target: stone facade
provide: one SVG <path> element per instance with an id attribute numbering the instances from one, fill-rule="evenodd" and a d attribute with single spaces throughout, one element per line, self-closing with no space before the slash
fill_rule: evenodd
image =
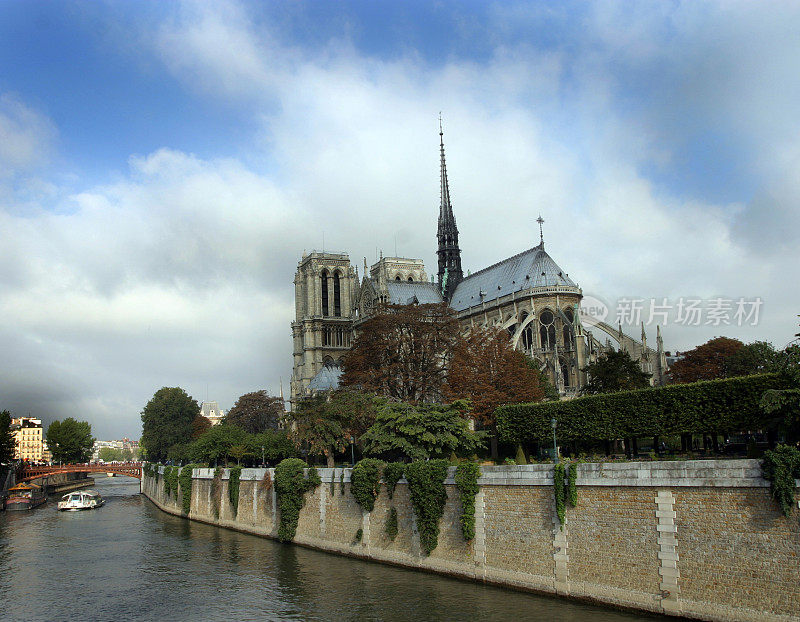
<path id="1" fill-rule="evenodd" d="M 451 472 L 446 484 L 448 499 L 440 526 L 439 545 L 428 558 L 421 553 L 406 480 L 400 480 L 391 501 L 383 486 L 372 513 L 363 512 L 349 491 L 349 469 L 319 469 L 323 483 L 307 496 L 300 516 L 295 543 L 324 550 L 538 592 L 558 594 L 622 607 L 707 620 L 800 621 L 800 525 L 796 514 L 786 519 L 772 499 L 756 460 L 597 464 L 579 465 L 577 507 L 567 507 L 565 525 L 558 525 L 552 491 L 553 465 L 483 467 L 476 499 L 476 539 L 464 542 L 459 525 L 460 505 Z M 214 514 L 211 493 L 212 469 L 195 470 L 190 519 L 275 538 L 279 521 L 271 469 L 244 469 L 241 474 L 238 512 L 234 514 L 227 497 L 227 470 L 219 488 L 219 517 Z M 179 496 L 165 497 L 162 479 L 144 478 L 141 491 L 165 511 L 180 515 Z M 392 506 L 398 513 L 398 535 L 392 542 L 383 529 Z M 340 493 L 343 472 L 345 494 Z M 364 537 L 355 540 L 360 528 Z"/>

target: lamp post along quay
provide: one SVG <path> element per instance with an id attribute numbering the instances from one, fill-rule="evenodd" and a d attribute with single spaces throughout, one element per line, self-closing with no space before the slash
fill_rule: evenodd
<path id="1" fill-rule="evenodd" d="M 557 422 L 556 418 L 551 418 L 551 425 L 553 433 L 553 449 L 554 463 L 558 465 L 559 459 L 558 454 L 558 450 L 556 438 L 556 434 Z"/>

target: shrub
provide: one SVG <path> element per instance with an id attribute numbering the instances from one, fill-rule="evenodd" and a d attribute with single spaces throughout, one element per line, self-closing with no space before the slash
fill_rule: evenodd
<path id="1" fill-rule="evenodd" d="M 444 483 L 447 476 L 448 466 L 446 460 L 416 461 L 407 465 L 405 469 L 405 476 L 408 481 L 412 504 L 416 515 L 421 547 L 427 556 L 438 546 L 439 522 L 444 512 L 447 495 Z"/>
<path id="2" fill-rule="evenodd" d="M 287 458 L 280 462 L 275 469 L 274 483 L 280 515 L 278 538 L 282 541 L 290 541 L 295 537 L 300 510 L 303 506 L 305 493 L 320 484 L 320 478 L 316 469 L 310 468 L 303 460 L 296 458 Z"/>
<path id="3" fill-rule="evenodd" d="M 473 539 L 475 535 L 475 497 L 479 490 L 477 482 L 480 475 L 480 470 L 477 464 L 470 462 L 466 462 L 457 466 L 455 476 L 455 482 L 460 494 L 460 498 L 462 510 L 460 521 L 463 535 L 465 540 L 469 541 Z"/>
<path id="4" fill-rule="evenodd" d="M 374 508 L 374 504 L 380 490 L 380 486 L 381 472 L 384 465 L 382 461 L 371 458 L 364 458 L 355 465 L 351 473 L 351 492 L 361 507 L 368 512 L 372 512 Z"/>

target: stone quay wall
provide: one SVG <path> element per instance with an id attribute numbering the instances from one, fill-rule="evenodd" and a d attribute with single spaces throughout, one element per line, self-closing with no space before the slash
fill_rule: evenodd
<path id="1" fill-rule="evenodd" d="M 451 468 L 446 484 L 448 499 L 440 525 L 439 546 L 427 557 L 421 551 L 407 483 L 401 479 L 390 501 L 383 485 L 372 513 L 363 512 L 350 492 L 350 469 L 318 468 L 323 483 L 306 495 L 294 542 L 321 550 L 537 592 L 555 594 L 640 610 L 706 620 L 800 621 L 800 522 L 797 508 L 788 519 L 772 499 L 758 460 L 702 461 L 582 464 L 578 466 L 578 507 L 567 506 L 565 524 L 560 526 L 554 509 L 552 465 L 482 467 L 476 503 L 476 536 L 470 543 L 463 540 L 459 520 L 461 507 Z M 196 469 L 193 473 L 190 519 L 268 537 L 276 537 L 279 520 L 272 469 L 242 469 L 237 512 L 230 506 L 227 468 L 218 484 L 213 485 L 214 469 Z M 164 495 L 163 479 L 142 478 L 142 492 L 164 511 L 181 515 L 180 494 Z M 392 542 L 384 531 L 391 506 L 397 511 L 398 533 Z"/>

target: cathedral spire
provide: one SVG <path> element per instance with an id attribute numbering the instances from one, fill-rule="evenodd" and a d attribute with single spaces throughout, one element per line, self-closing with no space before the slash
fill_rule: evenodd
<path id="1" fill-rule="evenodd" d="M 456 287 L 463 277 L 458 239 L 458 232 L 451 204 L 448 184 L 443 137 L 441 113 L 439 117 L 440 153 L 440 208 L 437 233 L 438 247 L 438 280 L 444 298 L 449 302 Z"/>
<path id="2" fill-rule="evenodd" d="M 542 250 L 544 250 L 543 233 L 543 226 L 544 220 L 540 214 L 536 221 L 539 225 L 540 231 L 540 246 Z"/>

